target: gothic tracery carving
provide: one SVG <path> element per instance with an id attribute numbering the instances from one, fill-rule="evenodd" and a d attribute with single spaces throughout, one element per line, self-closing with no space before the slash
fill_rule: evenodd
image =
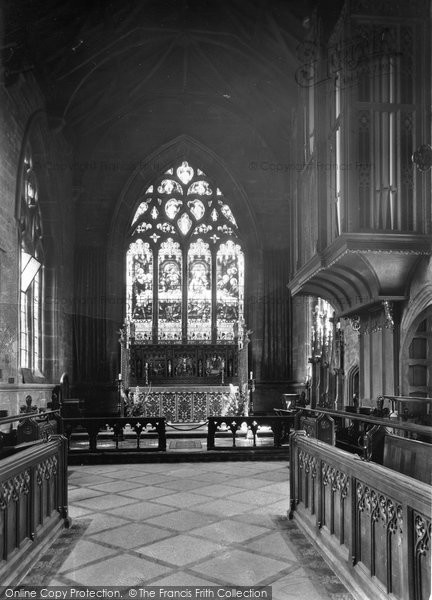
<path id="1" fill-rule="evenodd" d="M 0 484 L 0 510 L 5 510 L 10 501 L 12 500 L 16 502 L 22 494 L 26 495 L 29 493 L 30 475 L 30 471 L 26 470 L 5 481 Z"/>
<path id="2" fill-rule="evenodd" d="M 57 457 L 53 456 L 48 458 L 42 462 L 37 465 L 36 472 L 36 480 L 38 485 L 41 486 L 44 479 L 47 480 L 51 479 L 51 477 L 57 474 L 58 461 Z"/>
<path id="3" fill-rule="evenodd" d="M 329 485 L 333 493 L 334 492 L 339 491 L 342 498 L 346 498 L 349 492 L 349 478 L 347 474 L 331 466 L 324 463 L 322 466 L 322 482 L 324 486 Z"/>
<path id="4" fill-rule="evenodd" d="M 403 519 L 402 512 L 402 506 L 390 498 L 384 495 L 379 493 L 371 487 L 359 482 L 357 485 L 357 504 L 359 512 L 367 513 L 373 522 L 381 521 L 385 528 L 391 533 L 402 532 Z"/>
<path id="5" fill-rule="evenodd" d="M 129 246 L 126 253 L 126 327 L 134 328 L 133 345 L 182 342 L 227 343 L 235 342 L 234 326 L 243 319 L 244 305 L 244 253 L 238 241 L 238 226 L 232 210 L 219 188 L 215 188 L 204 172 L 191 166 L 184 160 L 157 177 L 141 198 L 131 223 Z M 216 287 L 216 299 L 211 292 Z"/>
<path id="6" fill-rule="evenodd" d="M 431 531 L 431 521 L 425 518 L 423 515 L 417 514 L 415 517 L 414 525 L 416 537 L 416 542 L 415 547 L 417 556 L 425 555 L 430 549 Z"/>
<path id="7" fill-rule="evenodd" d="M 305 470 L 305 473 L 311 473 L 311 477 L 314 479 L 317 473 L 317 458 L 302 450 L 300 450 L 299 455 L 299 468 Z"/>

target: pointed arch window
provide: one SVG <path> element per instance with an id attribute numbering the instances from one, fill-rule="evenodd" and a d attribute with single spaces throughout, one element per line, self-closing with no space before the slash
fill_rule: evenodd
<path id="1" fill-rule="evenodd" d="M 126 257 L 126 319 L 133 337 L 139 344 L 162 343 L 233 343 L 238 323 L 244 318 L 244 255 L 238 232 L 238 225 L 229 202 L 211 179 L 201 170 L 185 161 L 181 161 L 158 177 L 144 192 L 138 200 L 132 218 Z"/>
<path id="2" fill-rule="evenodd" d="M 43 266 L 44 262 L 42 220 L 39 198 L 39 188 L 37 178 L 34 171 L 32 154 L 30 146 L 27 146 L 24 156 L 20 189 L 20 314 L 20 368 L 30 370 L 37 376 L 42 376 L 43 346 L 42 326 L 43 304 Z"/>

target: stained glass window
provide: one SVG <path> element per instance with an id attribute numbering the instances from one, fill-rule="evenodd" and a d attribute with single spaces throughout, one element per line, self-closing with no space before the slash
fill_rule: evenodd
<path id="1" fill-rule="evenodd" d="M 230 203 L 218 186 L 201 170 L 182 159 L 144 188 L 137 201 L 131 224 L 129 245 L 126 255 L 126 294 L 127 298 L 126 319 L 133 327 L 136 342 L 142 344 L 161 343 L 233 343 L 239 321 L 243 320 L 244 260 L 237 223 Z"/>
<path id="2" fill-rule="evenodd" d="M 229 240 L 225 244 L 221 244 L 217 254 L 217 275 L 216 310 L 217 341 L 234 341 L 234 324 L 243 319 L 243 289 L 244 265 L 243 256 L 240 246 Z"/>
<path id="3" fill-rule="evenodd" d="M 137 210 L 133 219 L 133 223 L 138 220 L 139 217 L 147 211 L 148 207 L 148 203 L 144 201 L 145 202 L 141 202 Z"/>
<path id="4" fill-rule="evenodd" d="M 182 234 L 185 236 L 189 231 L 192 226 L 192 221 L 188 214 L 185 211 L 178 220 L 177 224 Z"/>
<path id="5" fill-rule="evenodd" d="M 182 201 L 174 198 L 172 198 L 166 202 L 165 207 L 165 211 L 167 215 L 170 219 L 174 219 L 178 213 L 183 203 Z"/>
<path id="6" fill-rule="evenodd" d="M 188 299 L 187 312 L 187 325 L 188 339 L 192 341 L 211 341 L 211 331 L 212 319 L 211 306 L 212 302 L 211 291 L 211 284 L 212 258 L 209 244 L 204 242 L 201 238 L 197 241 L 190 244 L 188 255 L 188 284 L 187 295 Z"/>
<path id="7" fill-rule="evenodd" d="M 182 337 L 182 251 L 178 242 L 174 242 L 171 237 L 167 241 L 162 243 L 159 251 L 158 262 L 158 337 L 160 341 L 181 341 Z"/>
<path id="8" fill-rule="evenodd" d="M 152 341 L 153 319 L 153 254 L 151 249 L 149 243 L 144 243 L 142 239 L 138 238 L 135 242 L 131 243 L 127 255 L 127 319 L 135 322 L 135 336 L 137 340 Z"/>
<path id="9" fill-rule="evenodd" d="M 205 212 L 205 207 L 202 201 L 198 199 L 194 199 L 194 200 L 188 202 L 188 205 L 192 213 L 196 220 L 199 220 L 204 216 Z"/>
<path id="10" fill-rule="evenodd" d="M 39 190 L 37 178 L 34 170 L 31 149 L 28 145 L 24 157 L 21 184 L 20 218 L 21 246 L 20 303 L 20 367 L 30 369 L 37 377 L 42 375 L 43 346 L 42 327 L 43 299 L 42 293 L 43 285 L 43 262 L 44 258 L 42 240 L 42 221 L 39 200 Z"/>

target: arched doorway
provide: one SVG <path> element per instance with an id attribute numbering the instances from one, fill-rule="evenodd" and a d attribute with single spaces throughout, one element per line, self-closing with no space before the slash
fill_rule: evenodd
<path id="1" fill-rule="evenodd" d="M 355 405 L 359 400 L 359 365 L 354 365 L 350 370 L 347 377 L 348 385 L 347 396 L 348 404 Z"/>
<path id="2" fill-rule="evenodd" d="M 401 355 L 401 389 L 402 395 L 406 395 L 414 397 L 432 397 L 432 306 L 429 306 L 414 320 L 407 334 Z"/>

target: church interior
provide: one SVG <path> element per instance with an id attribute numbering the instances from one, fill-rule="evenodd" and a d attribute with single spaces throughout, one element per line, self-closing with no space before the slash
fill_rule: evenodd
<path id="1" fill-rule="evenodd" d="M 280 600 L 430 600 L 431 588 L 432 301 L 432 88 L 431 5 L 427 0 L 268 0 L 6 0 L 1 4 L 0 148 L 0 581 L 12 586 L 183 586 L 209 595 L 225 586 L 255 586 L 255 596 Z"/>

